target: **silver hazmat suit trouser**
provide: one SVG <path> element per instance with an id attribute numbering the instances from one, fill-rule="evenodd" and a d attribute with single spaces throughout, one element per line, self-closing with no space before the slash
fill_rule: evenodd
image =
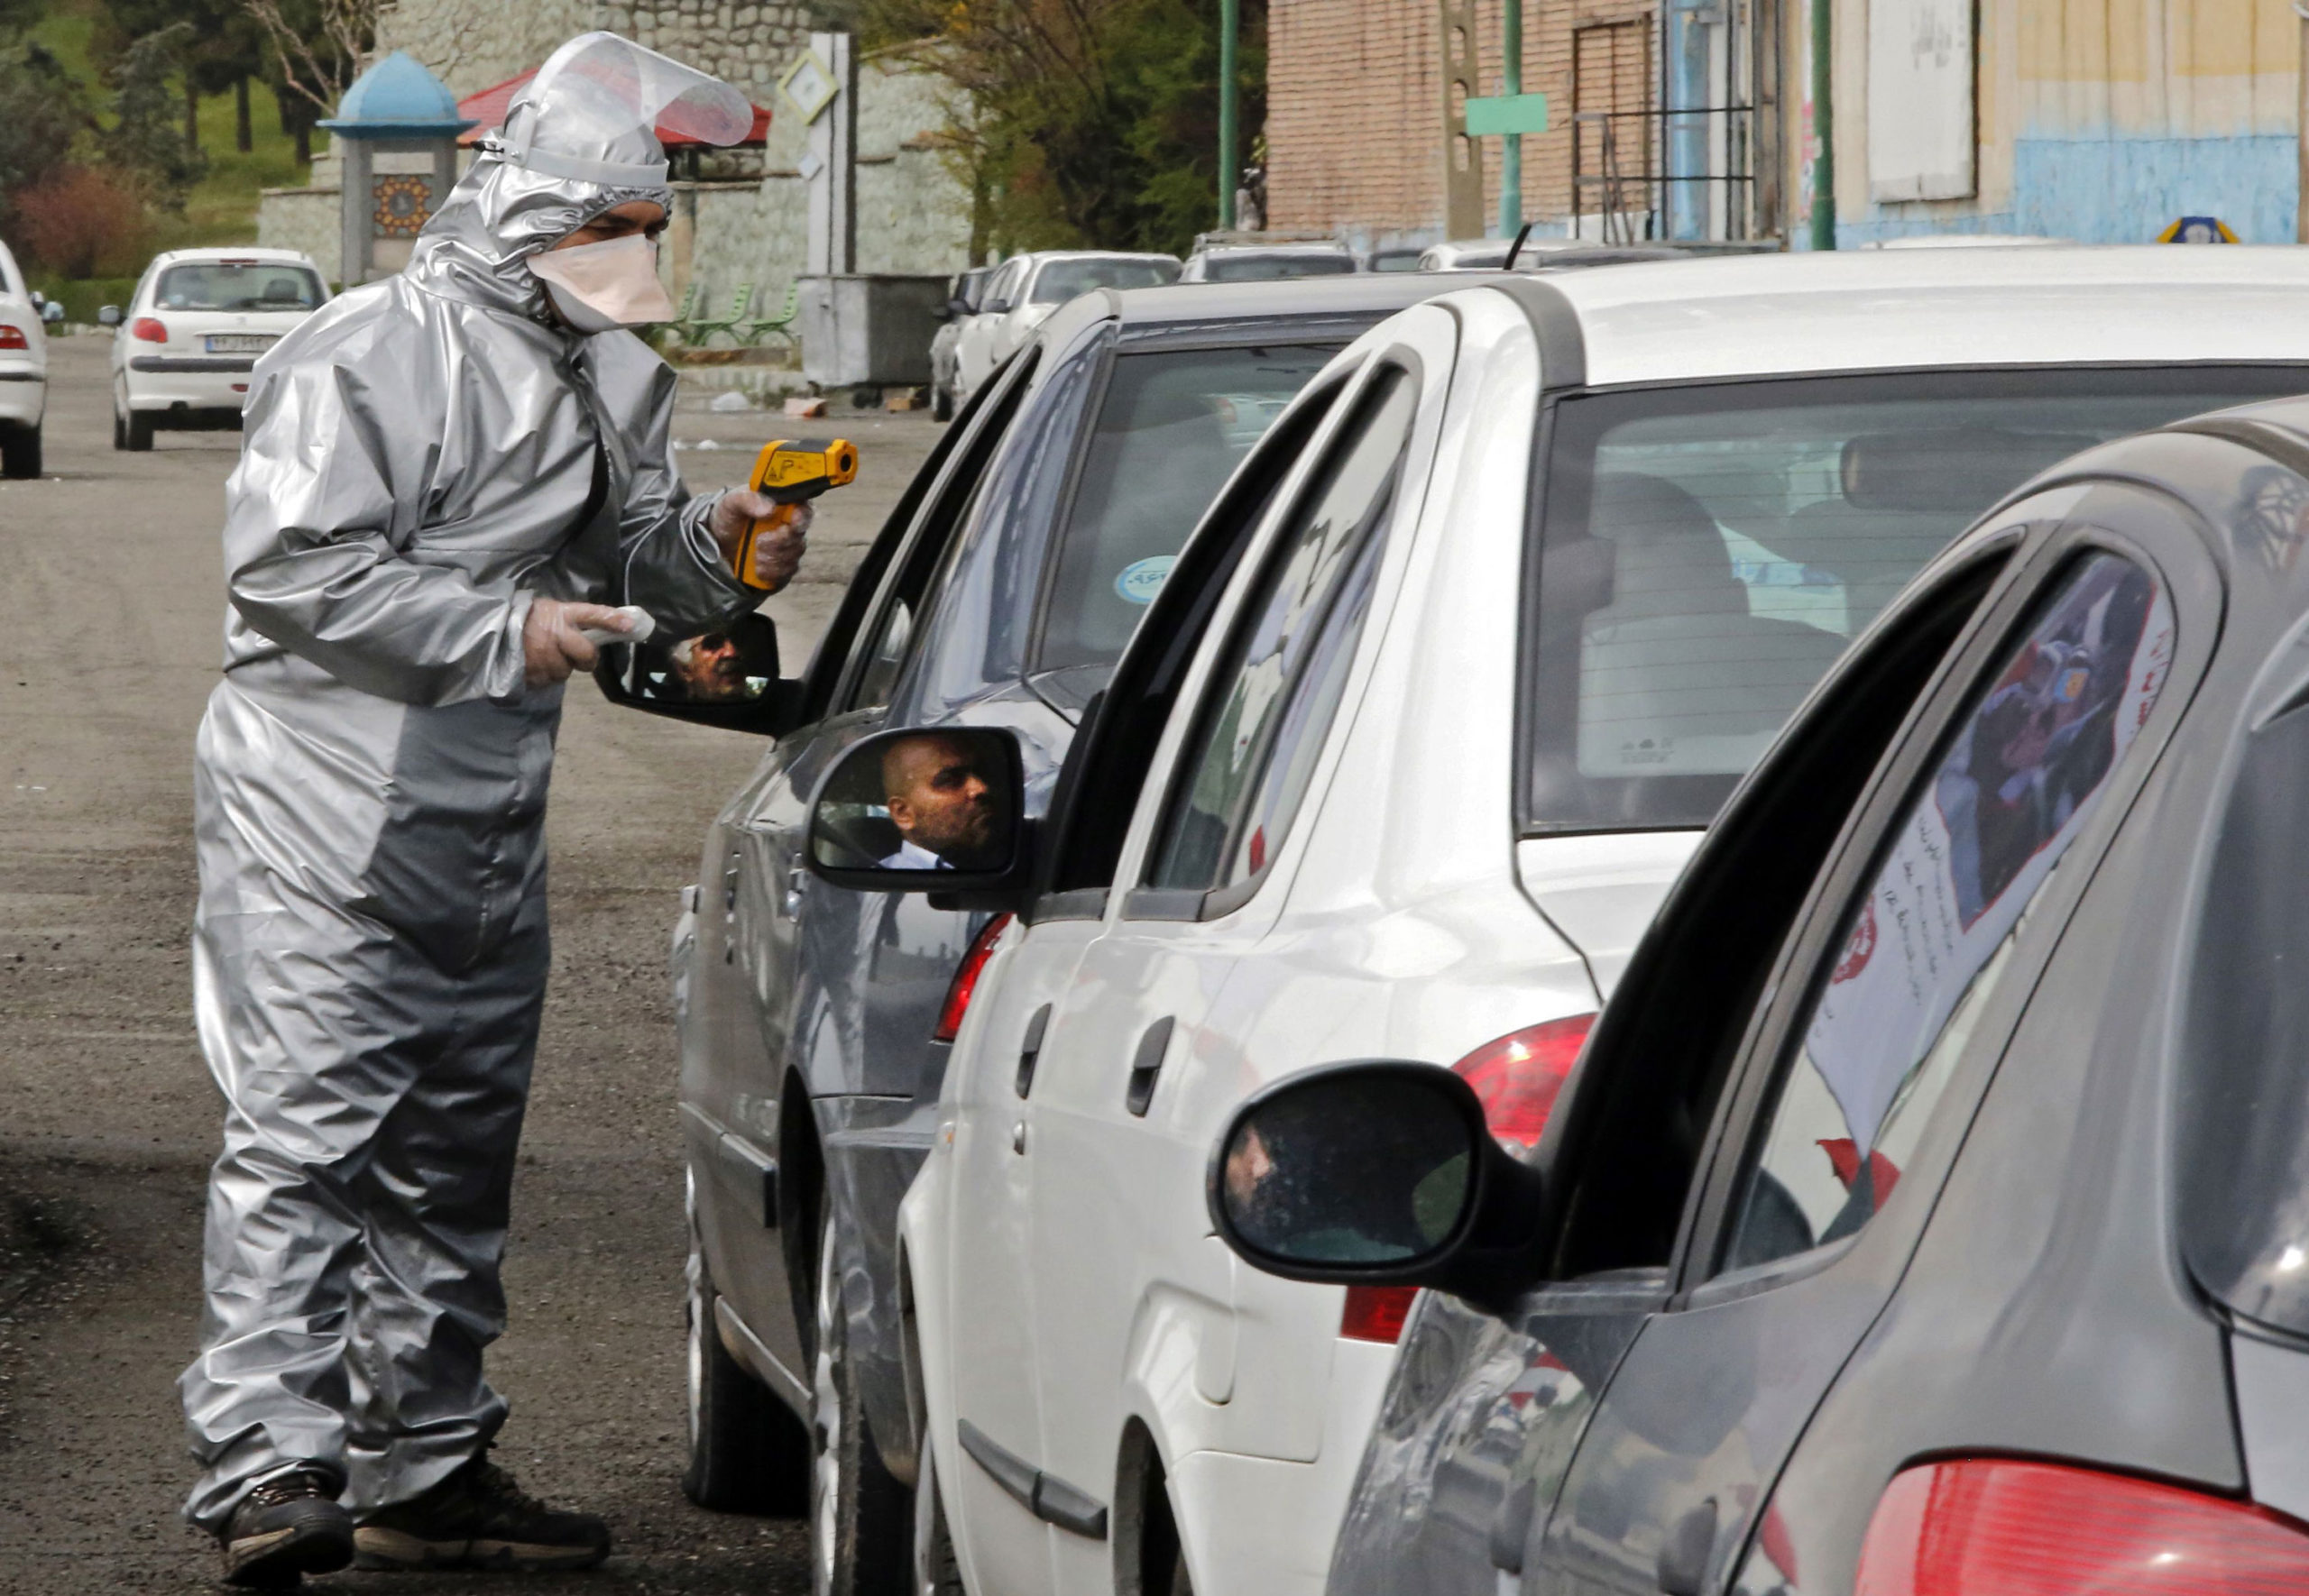
<path id="1" fill-rule="evenodd" d="M 759 602 L 728 570 L 710 531 L 712 502 L 689 497 L 670 464 L 673 374 L 630 333 L 580 336 L 550 314 L 526 257 L 613 205 L 671 196 L 518 168 L 484 151 L 425 229 L 402 275 L 350 290 L 314 313 L 257 362 L 225 516 L 226 675 L 213 694 L 198 744 L 196 993 L 203 1049 L 225 1102 L 225 1149 L 210 1184 L 201 1352 L 179 1381 L 191 1449 L 204 1469 L 185 1512 L 213 1531 L 267 1475 L 308 1464 L 344 1476 L 356 1511 L 418 1496 L 484 1446 L 506 1411 L 482 1375 L 482 1353 L 505 1320 L 499 1279 L 510 1186 L 547 971 L 543 817 L 563 690 L 524 685 L 522 628 L 537 597 L 639 604 L 673 639 L 726 626 Z M 575 151 L 634 162 L 658 153 L 645 130 Z"/>
<path id="2" fill-rule="evenodd" d="M 329 735 L 315 739 L 281 714 L 276 693 L 229 680 L 216 688 L 200 733 L 196 799 L 203 893 L 194 946 L 196 1003 L 204 1050 L 225 1103 L 225 1150 L 212 1171 L 207 1225 L 202 1355 L 183 1380 L 187 1415 L 209 1471 L 190 1510 L 201 1521 L 219 1518 L 250 1483 L 294 1463 L 318 1462 L 345 1470 L 351 1502 L 373 1506 L 421 1491 L 485 1445 L 507 1411 L 483 1377 L 483 1351 L 502 1331 L 506 1307 L 499 1281 L 511 1184 L 548 968 L 540 818 L 554 718 L 477 703 L 435 711 L 389 704 L 339 689 L 351 720 L 404 720 L 403 743 L 425 746 L 433 719 L 493 720 L 511 756 L 497 833 L 483 849 L 456 848 L 479 891 L 428 907 L 396 900 L 389 803 L 331 819 L 381 840 L 366 882 L 315 881 L 314 858 L 295 848 L 303 798 L 349 750 Z M 218 781 L 211 773 L 250 765 L 260 750 L 276 782 Z"/>

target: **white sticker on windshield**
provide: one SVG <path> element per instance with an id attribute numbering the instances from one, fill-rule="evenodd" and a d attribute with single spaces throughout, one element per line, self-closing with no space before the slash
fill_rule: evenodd
<path id="1" fill-rule="evenodd" d="M 1124 568 L 1115 580 L 1115 590 L 1126 601 L 1139 605 L 1149 605 L 1162 588 L 1175 562 L 1174 555 L 1161 555 L 1139 560 Z"/>

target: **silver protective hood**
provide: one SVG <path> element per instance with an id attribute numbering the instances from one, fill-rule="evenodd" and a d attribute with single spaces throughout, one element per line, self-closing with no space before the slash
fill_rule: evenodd
<path id="1" fill-rule="evenodd" d="M 709 530 L 712 500 L 691 499 L 670 463 L 674 375 L 630 333 L 580 336 L 552 319 L 525 259 L 610 206 L 665 191 L 553 174 L 484 152 L 426 229 L 403 275 L 354 289 L 315 313 L 257 362 L 225 510 L 226 652 L 196 748 L 196 842 L 201 878 L 192 961 L 198 1035 L 225 1105 L 224 1144 L 209 1188 L 201 1352 L 179 1382 L 192 1449 L 205 1470 L 186 1512 L 213 1530 L 255 1482 L 293 1466 L 336 1474 L 357 1508 L 418 1495 L 485 1447 L 506 1411 L 481 1369 L 506 1311 L 499 1280 L 513 1164 L 547 970 L 543 820 L 563 688 L 525 685 L 522 627 L 538 597 L 639 604 L 675 638 L 730 624 L 759 600 L 730 573 Z M 574 160 L 642 156 L 648 129 L 557 131 L 551 145 Z"/>

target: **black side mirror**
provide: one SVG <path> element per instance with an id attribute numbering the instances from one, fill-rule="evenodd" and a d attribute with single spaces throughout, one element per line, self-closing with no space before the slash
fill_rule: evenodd
<path id="1" fill-rule="evenodd" d="M 957 319 L 974 314 L 969 301 L 964 298 L 958 297 L 949 300 L 945 307 L 945 316 L 951 319 Z"/>
<path id="2" fill-rule="evenodd" d="M 805 848 L 808 868 L 834 885 L 865 890 L 926 892 L 958 900 L 963 907 L 1007 906 L 1027 889 L 1031 851 L 1024 812 L 1023 757 L 1017 736 L 1007 729 L 960 726 L 888 731 L 860 740 L 829 766 L 812 800 Z"/>
<path id="3" fill-rule="evenodd" d="M 1368 1060 L 1318 1067 L 1267 1087 L 1242 1104 L 1215 1147 L 1206 1180 L 1209 1211 L 1219 1235 L 1247 1263 L 1282 1278 L 1345 1284 L 1408 1284 L 1434 1287 L 1478 1300 L 1512 1295 L 1514 1261 L 1526 1256 L 1539 1227 L 1541 1176 L 1502 1150 L 1490 1133 L 1479 1098 L 1465 1078 L 1436 1065 L 1398 1060 Z"/>
<path id="4" fill-rule="evenodd" d="M 755 612 L 722 630 L 678 638 L 657 637 L 648 643 L 603 647 L 593 677 L 607 699 L 620 706 L 721 728 L 776 737 L 799 725 L 805 683 L 779 677 L 779 651 L 775 624 L 766 616 Z"/>

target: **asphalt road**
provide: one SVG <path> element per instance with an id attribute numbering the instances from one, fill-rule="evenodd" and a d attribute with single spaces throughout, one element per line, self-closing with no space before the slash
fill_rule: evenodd
<path id="1" fill-rule="evenodd" d="M 216 1554 L 176 1517 L 189 1478 L 173 1382 L 195 1347 L 203 1178 L 219 1140 L 219 1108 L 195 1043 L 186 952 L 195 894 L 189 773 L 194 729 L 217 668 L 223 610 L 217 528 L 237 434 L 162 434 L 148 455 L 111 450 L 105 343 L 92 336 L 53 343 L 45 481 L 0 483 L 0 1592 L 193 1590 L 213 1583 Z M 549 816 L 556 965 L 514 1200 L 507 1274 L 511 1325 L 492 1357 L 492 1377 L 513 1407 L 497 1454 L 536 1494 L 608 1516 L 620 1546 L 604 1571 L 566 1577 L 336 1575 L 312 1590 L 802 1592 L 809 1583 L 802 1524 L 705 1514 L 682 1500 L 682 1196 L 665 949 L 680 886 L 693 878 L 704 823 L 765 750 L 759 740 L 613 710 L 583 682 L 571 685 Z M 772 603 L 790 670 L 804 657 L 863 546 L 938 434 L 925 418 L 838 417 L 862 450 L 860 483 L 824 500 L 804 576 Z M 684 472 L 700 489 L 738 481 L 774 418 L 706 411 L 699 395 L 678 418 Z"/>

